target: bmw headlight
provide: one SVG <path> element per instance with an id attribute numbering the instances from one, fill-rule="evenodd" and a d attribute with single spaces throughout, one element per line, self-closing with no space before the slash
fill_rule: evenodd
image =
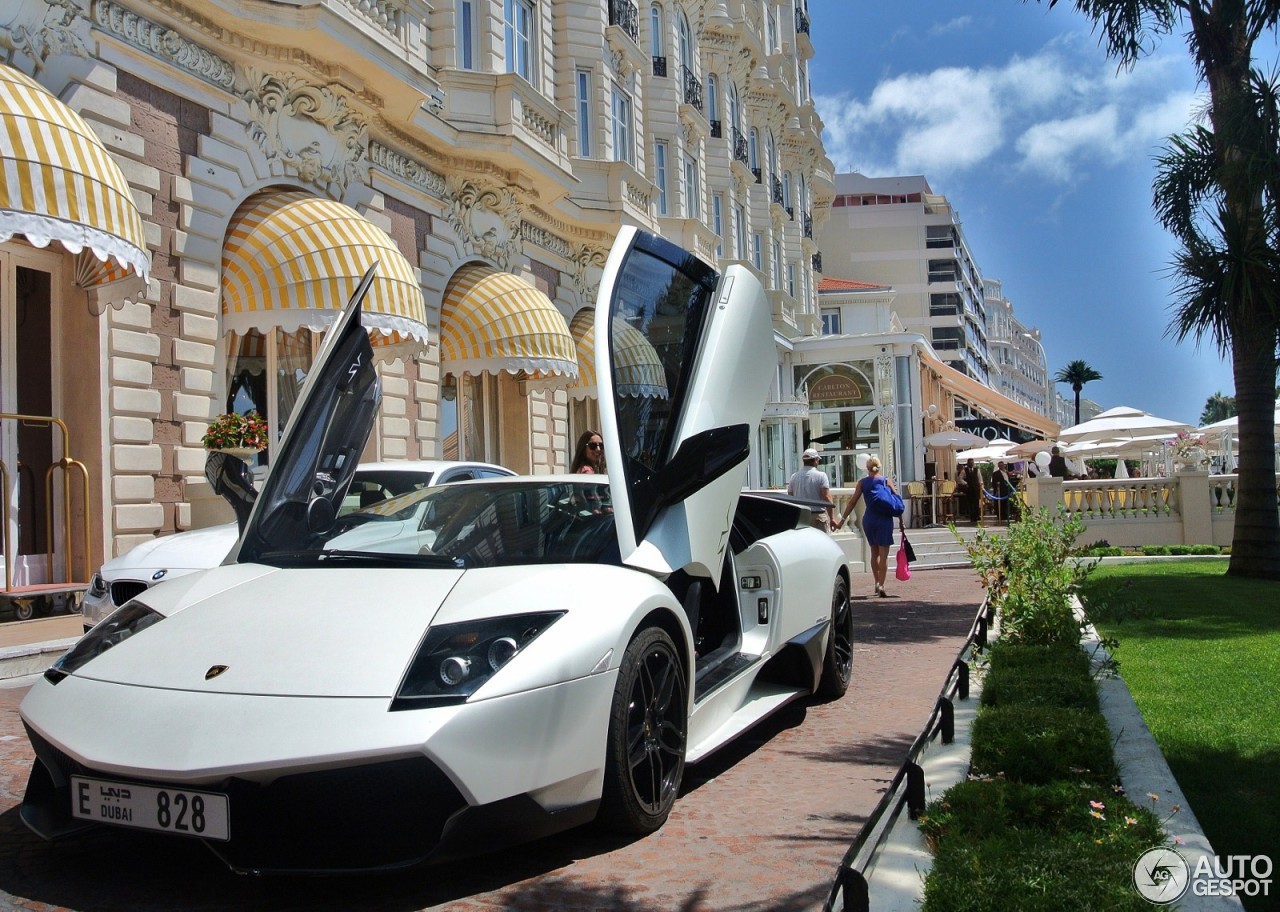
<path id="1" fill-rule="evenodd" d="M 462 703 L 484 683 L 565 613 L 561 611 L 507 616 L 431 627 L 410 664 L 391 705 L 392 711 Z"/>
<path id="2" fill-rule="evenodd" d="M 81 638 L 72 649 L 66 653 L 44 672 L 44 677 L 54 685 L 109 649 L 163 619 L 162 615 L 138 601 L 134 600 L 114 612 Z"/>

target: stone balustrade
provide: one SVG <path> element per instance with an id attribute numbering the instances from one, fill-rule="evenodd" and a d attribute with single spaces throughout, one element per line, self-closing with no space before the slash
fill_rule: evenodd
<path id="1" fill-rule="evenodd" d="M 1058 505 L 1085 523 L 1079 542 L 1084 546 L 1104 539 L 1112 546 L 1133 547 L 1145 545 L 1204 544 L 1228 546 L 1233 539 L 1238 475 L 1218 475 L 1203 471 L 1183 471 L 1167 477 L 1066 481 L 1056 478 L 1036 478 L 1027 480 L 1026 497 L 1029 506 L 1053 509 Z"/>

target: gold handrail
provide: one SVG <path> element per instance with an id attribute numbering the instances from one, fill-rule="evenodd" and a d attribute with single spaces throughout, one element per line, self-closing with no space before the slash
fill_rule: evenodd
<path id="1" fill-rule="evenodd" d="M 79 471 L 82 481 L 82 494 L 84 506 L 84 583 L 89 581 L 91 561 L 89 478 L 87 465 L 69 456 L 69 432 L 65 422 L 55 417 L 0 412 L 0 420 L 12 420 L 58 427 L 62 433 L 62 456 L 47 468 L 45 478 L 46 500 L 45 505 L 47 564 L 52 577 L 54 564 L 53 503 L 53 473 L 60 469 L 63 473 L 63 530 L 66 547 L 64 558 L 65 582 L 72 583 L 71 537 L 72 531 L 71 497 L 72 493 L 70 472 L 74 469 Z M 0 461 L 0 478 L 3 482 L 4 492 L 0 504 L 3 514 L 0 518 L 4 526 L 5 590 L 12 589 L 11 541 L 8 533 L 10 510 L 8 494 L 8 469 Z"/>

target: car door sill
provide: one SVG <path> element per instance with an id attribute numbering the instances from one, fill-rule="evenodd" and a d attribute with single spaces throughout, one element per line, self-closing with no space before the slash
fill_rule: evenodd
<path id="1" fill-rule="evenodd" d="M 695 676 L 695 703 L 700 702 L 714 692 L 729 683 L 760 660 L 760 656 L 736 651 L 699 668 Z"/>

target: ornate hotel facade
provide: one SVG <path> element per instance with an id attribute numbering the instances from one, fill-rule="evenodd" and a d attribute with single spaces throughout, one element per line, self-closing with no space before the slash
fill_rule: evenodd
<path id="1" fill-rule="evenodd" d="M 58 480 L 45 496 L 39 484 L 7 478 L 16 506 L 9 526 L 27 555 L 40 553 L 47 507 L 76 514 L 88 532 L 51 531 L 67 560 L 92 565 L 161 534 L 202 524 L 209 497 L 201 438 L 211 417 L 256 406 L 279 435 L 325 326 L 372 260 L 381 264 L 369 314 L 386 397 L 370 454 L 385 459 L 455 457 L 495 461 L 525 473 L 564 471 L 578 432 L 597 426 L 591 363 L 594 300 L 604 260 L 618 227 L 638 224 L 714 263 L 742 262 L 768 287 L 779 348 L 821 331 L 815 292 L 816 228 L 826 217 L 835 188 L 806 74 L 812 51 L 805 0 L 519 0 L 20 0 L 0 25 L 0 64 L 10 136 L 0 155 L 9 184 L 33 191 L 0 204 L 0 414 L 54 416 L 65 429 L 0 418 L 3 461 L 61 477 L 72 462 L 83 465 L 87 496 Z M 104 187 L 115 192 L 119 211 L 87 211 Z M 53 121 L 78 140 L 75 147 L 54 140 Z"/>

